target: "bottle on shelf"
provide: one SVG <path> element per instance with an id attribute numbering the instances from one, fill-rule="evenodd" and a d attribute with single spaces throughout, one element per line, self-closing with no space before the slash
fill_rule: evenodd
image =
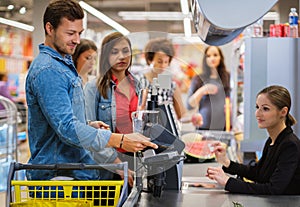
<path id="1" fill-rule="evenodd" d="M 272 24 L 270 24 L 269 27 L 269 37 L 276 37 L 276 25 Z"/>
<path id="2" fill-rule="evenodd" d="M 253 24 L 252 29 L 253 30 L 252 33 L 252 37 L 263 37 L 263 21 L 264 20 L 260 19 L 255 23 Z"/>
<path id="3" fill-rule="evenodd" d="M 300 20 L 298 18 L 298 37 L 300 37 L 300 30 L 299 26 L 300 24 Z"/>
<path id="4" fill-rule="evenodd" d="M 289 18 L 289 28 L 290 32 L 289 33 L 289 37 L 298 38 L 298 14 L 296 10 L 296 8 L 292 8 L 290 9 Z"/>

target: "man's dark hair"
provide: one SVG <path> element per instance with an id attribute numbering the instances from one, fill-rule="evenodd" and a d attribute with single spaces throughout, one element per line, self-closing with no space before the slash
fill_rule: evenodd
<path id="1" fill-rule="evenodd" d="M 77 1 L 73 0 L 56 0 L 50 2 L 45 11 L 43 19 L 45 34 L 47 34 L 46 29 L 46 23 L 49 22 L 53 27 L 55 29 L 60 25 L 61 21 L 62 18 L 66 18 L 70 21 L 74 21 L 78 19 L 83 19 L 84 17 L 84 13 L 82 8 Z"/>

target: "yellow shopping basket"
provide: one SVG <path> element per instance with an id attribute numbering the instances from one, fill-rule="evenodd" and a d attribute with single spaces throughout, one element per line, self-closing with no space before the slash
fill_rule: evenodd
<path id="1" fill-rule="evenodd" d="M 8 180 L 7 195 L 7 200 L 6 207 L 22 207 L 20 206 L 28 207 L 103 207 L 105 206 L 110 207 L 121 206 L 125 200 L 127 195 L 128 170 L 128 166 L 127 162 L 116 164 L 95 165 L 75 164 L 38 165 L 24 164 L 12 162 L 14 163 L 11 163 Z M 28 169 L 34 169 L 41 170 L 45 169 L 50 170 L 67 170 L 90 169 L 99 169 L 120 170 L 124 170 L 124 180 L 84 180 L 86 181 L 70 180 L 13 180 L 15 171 L 22 170 L 26 170 Z"/>

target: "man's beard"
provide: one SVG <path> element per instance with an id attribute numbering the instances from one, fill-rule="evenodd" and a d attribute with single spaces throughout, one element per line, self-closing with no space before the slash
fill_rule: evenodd
<path id="1" fill-rule="evenodd" d="M 61 54 L 63 56 L 67 55 L 65 54 L 72 55 L 73 55 L 75 51 L 76 47 L 73 48 L 75 49 L 68 51 L 66 48 L 68 47 L 64 47 L 64 44 L 57 44 L 57 43 L 61 42 L 56 40 L 59 38 L 56 38 L 56 34 L 54 37 L 54 41 L 53 45 L 57 52 Z"/>

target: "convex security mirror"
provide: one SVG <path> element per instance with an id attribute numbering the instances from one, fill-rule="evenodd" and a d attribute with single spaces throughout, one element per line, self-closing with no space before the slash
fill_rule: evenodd
<path id="1" fill-rule="evenodd" d="M 223 45 L 231 41 L 236 37 L 248 26 L 259 20 L 261 18 L 273 7 L 278 0 L 253 0 L 249 1 L 231 0 L 190 0 L 191 7 L 191 11 L 193 18 L 193 22 L 195 29 L 197 33 L 200 37 L 202 41 L 209 45 L 213 45 L 218 46 Z"/>

